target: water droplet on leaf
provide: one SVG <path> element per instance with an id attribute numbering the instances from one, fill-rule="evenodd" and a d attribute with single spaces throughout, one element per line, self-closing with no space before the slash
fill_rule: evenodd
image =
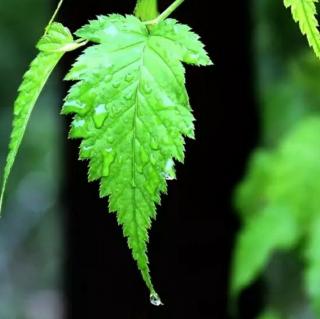
<path id="1" fill-rule="evenodd" d="M 184 56 L 183 58 L 186 63 L 189 63 L 194 64 L 199 62 L 199 55 L 195 53 L 188 51 Z"/>
<path id="2" fill-rule="evenodd" d="M 124 96 L 127 101 L 128 101 L 132 100 L 134 96 L 134 92 L 130 92 L 128 93 Z"/>
<path id="3" fill-rule="evenodd" d="M 165 167 L 165 169 L 163 175 L 166 179 L 167 180 L 172 180 L 176 179 L 176 176 L 174 166 L 174 161 L 171 159 L 169 159 L 166 164 Z"/>
<path id="4" fill-rule="evenodd" d="M 147 82 L 146 81 L 143 85 L 143 89 L 144 93 L 149 94 L 152 92 L 152 89 L 149 83 Z"/>
<path id="5" fill-rule="evenodd" d="M 102 174 L 105 178 L 106 177 L 110 174 L 110 167 L 113 162 L 115 158 L 115 153 L 111 151 L 109 150 L 111 149 L 107 149 L 104 153 L 103 155 L 104 157 L 103 166 L 103 170 Z"/>
<path id="6" fill-rule="evenodd" d="M 156 164 L 156 160 L 154 156 L 152 155 L 151 154 L 150 159 L 151 162 L 154 166 Z"/>
<path id="7" fill-rule="evenodd" d="M 165 179 L 171 181 L 169 180 L 174 180 L 175 178 L 175 176 L 173 176 L 167 173 L 164 173 L 164 175 Z"/>
<path id="8" fill-rule="evenodd" d="M 121 83 L 121 82 L 117 80 L 118 81 L 114 81 L 112 84 L 113 88 L 117 89 L 118 88 L 120 87 Z"/>
<path id="9" fill-rule="evenodd" d="M 142 150 L 140 155 L 142 163 L 145 164 L 149 161 L 148 154 L 147 156 L 146 152 L 143 151 Z"/>
<path id="10" fill-rule="evenodd" d="M 112 64 L 108 64 L 107 67 L 108 71 L 111 73 L 113 73 L 115 67 L 114 64 L 110 63 Z"/>
<path id="11" fill-rule="evenodd" d="M 76 119 L 72 121 L 72 126 L 70 134 L 73 138 L 85 137 L 87 132 L 85 125 L 85 120 L 81 119 Z"/>
<path id="12" fill-rule="evenodd" d="M 129 83 L 133 81 L 134 77 L 134 74 L 132 73 L 128 73 L 125 77 L 126 82 L 130 82 Z"/>
<path id="13" fill-rule="evenodd" d="M 140 165 L 136 165 L 137 172 L 138 171 L 141 175 L 143 172 L 143 167 Z"/>
<path id="14" fill-rule="evenodd" d="M 114 25 L 112 25 L 108 27 L 104 30 L 104 33 L 108 35 L 113 37 L 117 35 L 119 31 L 118 30 Z"/>
<path id="15" fill-rule="evenodd" d="M 63 107 L 63 111 L 66 113 L 77 113 L 81 115 L 85 115 L 87 112 L 88 110 L 87 105 L 79 101 L 73 100 L 67 100 L 64 105 Z"/>
<path id="16" fill-rule="evenodd" d="M 80 153 L 81 157 L 85 158 L 89 158 L 91 155 L 92 146 L 82 146 L 81 149 Z"/>
<path id="17" fill-rule="evenodd" d="M 151 138 L 150 145 L 153 150 L 157 150 L 158 149 L 158 145 L 155 139 L 153 138 Z"/>
<path id="18" fill-rule="evenodd" d="M 125 117 L 123 120 L 124 123 L 127 124 L 132 121 L 131 120 L 130 118 L 129 120 L 129 117 Z"/>
<path id="19" fill-rule="evenodd" d="M 107 136 L 107 139 L 109 143 L 113 143 L 114 141 L 114 137 L 113 136 L 109 136 L 108 138 Z"/>
<path id="20" fill-rule="evenodd" d="M 173 106 L 177 104 L 178 103 L 176 103 L 166 94 L 162 94 L 160 98 L 161 100 L 161 104 L 166 107 Z"/>
<path id="21" fill-rule="evenodd" d="M 74 120 L 72 124 L 74 128 L 79 128 L 84 126 L 85 122 L 85 120 L 81 119 L 77 120 Z"/>
<path id="22" fill-rule="evenodd" d="M 107 108 L 105 104 L 99 104 L 95 109 L 93 116 L 93 118 L 96 128 L 101 128 L 106 119 L 108 115 L 107 112 Z"/>

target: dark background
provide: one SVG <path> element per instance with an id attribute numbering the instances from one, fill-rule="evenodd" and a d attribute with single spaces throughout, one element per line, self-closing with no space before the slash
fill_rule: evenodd
<path id="1" fill-rule="evenodd" d="M 158 208 L 158 217 L 150 233 L 149 254 L 153 281 L 165 305 L 157 308 L 149 304 L 149 296 L 114 216 L 107 213 L 107 199 L 98 200 L 98 184 L 87 184 L 87 163 L 78 162 L 78 142 L 66 141 L 65 148 L 64 186 L 61 196 L 66 209 L 66 223 L 65 236 L 67 241 L 65 282 L 67 305 L 67 318 L 200 318 L 228 318 L 227 306 L 229 267 L 235 233 L 239 226 L 237 218 L 232 209 L 232 190 L 243 174 L 248 155 L 258 141 L 257 114 L 255 99 L 251 43 L 252 28 L 249 1 L 232 2 L 232 9 L 227 1 L 186 1 L 173 16 L 191 26 L 202 38 L 216 66 L 205 68 L 187 67 L 187 73 L 189 93 L 196 118 L 196 141 L 188 141 L 185 165 L 178 165 L 178 180 L 170 183 L 168 195 L 163 197 L 162 206 Z M 98 14 L 119 13 L 132 13 L 134 5 L 132 1 L 106 1 L 76 2 L 70 0 L 65 2 L 61 19 L 73 31 Z M 259 291 L 257 287 L 244 294 L 240 306 L 241 318 L 253 318 L 260 305 Z M 67 57 L 63 68 L 67 70 L 76 54 Z M 160 1 L 162 10 L 170 1 Z"/>
<path id="2" fill-rule="evenodd" d="M 310 232 L 315 235 L 319 208 L 319 168 L 316 163 L 305 161 L 305 153 L 316 159 L 320 157 L 316 122 L 320 121 L 320 102 L 319 89 L 320 65 L 282 1 L 257 0 L 237 2 L 187 0 L 172 16 L 190 25 L 201 35 L 216 66 L 205 68 L 187 67 L 188 89 L 196 117 L 197 141 L 187 141 L 186 164 L 178 166 L 178 180 L 169 182 L 169 195 L 163 197 L 157 221 L 153 223 L 149 252 L 153 281 L 166 306 L 157 308 L 150 305 L 148 293 L 114 216 L 107 213 L 107 199 L 98 200 L 98 184 L 87 184 L 87 163 L 78 162 L 78 142 L 66 140 L 70 119 L 59 115 L 63 97 L 70 84 L 61 80 L 80 51 L 66 55 L 48 82 L 35 108 L 8 184 L 0 228 L 0 319 L 125 318 L 170 318 L 319 319 L 314 310 L 320 307 L 320 294 L 311 292 L 318 287 L 320 263 L 317 245 L 310 249 Z M 41 36 L 58 0 L 9 0 L 0 4 L 0 167 L 4 165 L 12 122 L 12 108 L 22 76 L 37 53 L 35 44 Z M 65 0 L 57 20 L 63 22 L 74 31 L 98 14 L 132 13 L 136 0 L 78 2 L 74 0 Z M 283 230 L 290 229 L 289 220 L 299 218 L 297 232 L 289 235 L 304 234 L 298 244 L 284 251 L 267 219 L 261 224 L 260 214 L 277 203 L 279 194 L 291 215 L 272 221 Z M 227 303 L 229 281 L 242 292 L 237 305 Z M 295 156 L 282 151 L 288 141 L 299 150 Z M 301 127 L 310 132 L 302 138 L 293 136 Z M 172 1 L 159 0 L 162 10 Z"/>

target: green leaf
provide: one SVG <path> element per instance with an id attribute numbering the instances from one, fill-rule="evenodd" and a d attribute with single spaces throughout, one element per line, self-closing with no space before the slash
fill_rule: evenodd
<path id="1" fill-rule="evenodd" d="M 233 265 L 233 274 L 231 292 L 235 297 L 259 275 L 268 262 L 271 255 L 275 250 L 287 250 L 299 247 L 305 258 L 307 266 L 305 276 L 306 287 L 316 309 L 319 313 L 320 295 L 319 285 L 320 275 L 320 256 L 318 247 L 319 243 L 320 224 L 319 219 L 320 195 L 320 116 L 310 116 L 300 121 L 283 139 L 276 149 L 270 150 L 259 150 L 252 158 L 247 175 L 237 189 L 236 198 L 236 204 L 244 225 L 238 236 L 235 249 Z"/>
<path id="2" fill-rule="evenodd" d="M 62 53 L 73 50 L 79 44 L 73 41 L 73 37 L 71 33 L 68 28 L 65 27 L 60 23 L 53 22 L 49 28 L 47 33 L 40 39 L 37 45 L 38 50 L 45 52 L 54 53 L 52 52 Z"/>
<path id="3" fill-rule="evenodd" d="M 269 206 L 250 218 L 237 237 L 233 260 L 231 288 L 231 297 L 236 298 L 240 292 L 250 284 L 263 270 L 272 254 L 277 250 L 286 250 L 293 247 L 299 237 L 298 225 L 291 213 L 285 207 Z"/>
<path id="4" fill-rule="evenodd" d="M 19 94 L 14 105 L 14 115 L 12 132 L 10 137 L 9 152 L 7 157 L 3 175 L 2 187 L 0 197 L 0 213 L 2 207 L 3 199 L 8 179 L 27 126 L 31 114 L 35 104 L 43 88 L 55 66 L 64 54 L 63 47 L 69 46 L 73 43 L 73 39 L 71 33 L 59 23 L 53 23 L 46 34 L 42 37 L 37 46 L 40 51 L 37 56 L 32 62 L 29 69 L 25 74 L 22 83 L 19 88 Z"/>
<path id="5" fill-rule="evenodd" d="M 286 8 L 291 7 L 291 10 L 294 21 L 299 23 L 300 29 L 303 35 L 306 35 L 309 44 L 313 49 L 317 57 L 320 58 L 320 34 L 318 28 L 318 22 L 316 16 L 317 12 L 316 11 L 316 3 L 318 3 L 318 0 L 284 0 L 284 4 Z"/>
<path id="6" fill-rule="evenodd" d="M 74 65 L 66 78 L 70 80 L 77 80 L 66 97 L 63 109 L 64 114 L 75 113 L 70 132 L 70 138 L 83 138 L 80 149 L 80 158 L 89 160 L 89 181 L 101 179 L 100 188 L 101 197 L 109 196 L 109 212 L 117 212 L 118 223 L 122 225 L 134 258 L 151 293 L 151 301 L 155 304 L 161 304 L 150 279 L 147 254 L 148 230 L 151 225 L 151 220 L 156 217 L 156 204 L 160 204 L 160 193 L 167 190 L 166 180 L 175 179 L 174 160 L 184 162 L 184 136 L 194 138 L 193 116 L 185 86 L 184 68 L 181 62 L 186 61 L 185 54 L 191 50 L 194 54 L 192 64 L 207 65 L 212 63 L 207 56 L 200 41 L 189 29 L 172 20 L 162 22 L 152 27 L 151 31 L 139 20 L 133 16 L 110 15 L 102 16 L 79 30 L 76 34 L 81 38 L 99 43 L 86 49 Z"/>

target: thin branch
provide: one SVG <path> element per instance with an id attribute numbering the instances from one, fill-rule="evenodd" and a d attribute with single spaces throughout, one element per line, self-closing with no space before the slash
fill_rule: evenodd
<path id="1" fill-rule="evenodd" d="M 175 0 L 175 2 L 174 2 L 163 12 L 155 19 L 148 21 L 145 22 L 146 25 L 152 25 L 157 24 L 169 17 L 185 0 Z"/>
<path id="2" fill-rule="evenodd" d="M 64 0 L 60 0 L 50 20 L 48 24 L 45 29 L 45 35 L 46 35 L 51 25 L 55 19 L 62 5 Z"/>

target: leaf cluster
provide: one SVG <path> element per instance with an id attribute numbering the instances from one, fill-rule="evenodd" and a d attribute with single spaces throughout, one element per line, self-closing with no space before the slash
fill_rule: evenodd
<path id="1" fill-rule="evenodd" d="M 156 205 L 160 204 L 161 194 L 167 191 L 167 180 L 175 179 L 175 161 L 184 162 L 185 137 L 194 138 L 194 119 L 185 85 L 185 71 L 183 63 L 200 66 L 212 64 L 199 37 L 189 27 L 171 19 L 163 19 L 149 25 L 132 15 L 125 16 L 114 14 L 107 16 L 100 16 L 83 27 L 74 34 L 79 38 L 75 41 L 69 30 L 59 23 L 50 22 L 37 46 L 39 53 L 24 76 L 14 108 L 13 126 L 0 197 L 0 211 L 9 175 L 23 138 L 31 113 L 44 86 L 54 68 L 65 53 L 76 49 L 91 42 L 74 64 L 66 77 L 67 80 L 75 81 L 63 103 L 62 114 L 72 114 L 73 118 L 69 137 L 82 139 L 80 150 L 80 159 L 89 161 L 88 181 L 100 180 L 100 197 L 109 197 L 109 212 L 116 213 L 118 222 L 123 228 L 123 232 L 145 282 L 150 291 L 152 304 L 158 305 L 162 304 L 151 282 L 147 253 L 148 233 L 152 221 L 156 216 Z M 142 6 L 140 1 L 137 10 Z"/>

